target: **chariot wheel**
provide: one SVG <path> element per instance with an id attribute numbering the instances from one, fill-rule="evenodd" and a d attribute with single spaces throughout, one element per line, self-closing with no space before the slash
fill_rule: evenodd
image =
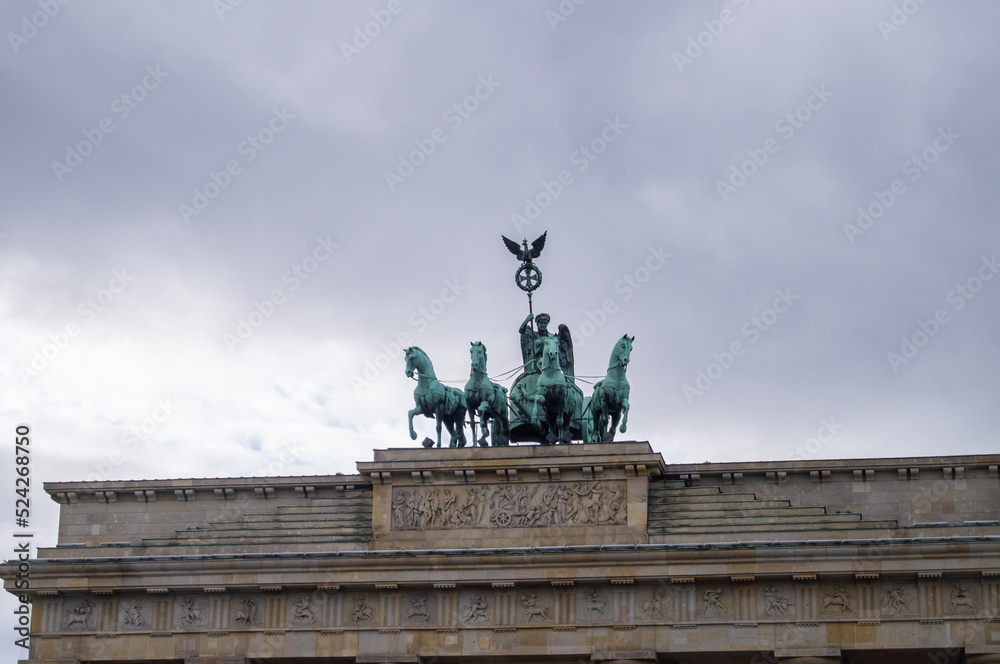
<path id="1" fill-rule="evenodd" d="M 496 516 L 496 521 L 498 525 L 502 527 L 506 527 L 510 525 L 512 521 L 512 517 L 510 513 L 506 512 L 499 512 Z"/>

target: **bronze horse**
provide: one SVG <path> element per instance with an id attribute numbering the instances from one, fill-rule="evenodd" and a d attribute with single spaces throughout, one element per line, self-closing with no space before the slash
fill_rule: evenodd
<path id="1" fill-rule="evenodd" d="M 436 377 L 431 361 L 424 351 L 418 347 L 414 346 L 405 349 L 406 373 L 407 377 L 413 378 L 414 371 L 418 374 L 418 383 L 413 395 L 416 407 L 408 412 L 410 438 L 415 440 L 417 435 L 413 427 L 413 416 L 419 414 L 436 419 L 437 447 L 441 447 L 441 429 L 443 423 L 450 434 L 449 447 L 464 447 L 466 443 L 464 432 L 464 422 L 466 411 L 464 396 L 461 390 L 443 385 Z"/>

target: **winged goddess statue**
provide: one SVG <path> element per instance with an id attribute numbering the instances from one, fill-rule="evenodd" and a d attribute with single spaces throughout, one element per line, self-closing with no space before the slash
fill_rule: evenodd
<path id="1" fill-rule="evenodd" d="M 532 312 L 531 301 L 532 292 L 541 284 L 542 273 L 532 261 L 540 255 L 544 247 L 547 235 L 547 230 L 529 245 L 526 239 L 520 244 L 502 235 L 502 239 L 509 251 L 523 263 L 515 275 L 515 280 L 520 289 L 527 292 L 529 300 L 529 314 L 518 329 L 521 339 L 522 360 L 526 365 L 525 370 L 529 373 L 538 373 L 537 361 L 540 357 L 540 350 L 545 337 L 556 336 L 559 343 L 561 369 L 572 383 L 574 379 L 574 367 L 573 346 L 569 328 L 565 325 L 558 325 L 558 335 L 552 335 L 547 328 L 551 316 L 543 313 L 536 318 Z M 534 328 L 533 322 L 538 324 L 537 332 Z"/>

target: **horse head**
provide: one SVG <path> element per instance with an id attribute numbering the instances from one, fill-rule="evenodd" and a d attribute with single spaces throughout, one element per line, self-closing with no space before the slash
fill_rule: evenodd
<path id="1" fill-rule="evenodd" d="M 421 374 L 429 373 L 429 375 L 433 375 L 433 371 L 428 372 L 429 363 L 429 359 L 424 351 L 418 347 L 413 346 L 405 349 L 404 354 L 406 365 L 405 373 L 407 377 L 412 378 L 415 372 Z"/>
<path id="2" fill-rule="evenodd" d="M 480 340 L 475 342 L 471 342 L 470 355 L 471 353 L 471 364 L 473 372 L 486 373 L 487 359 L 486 347 L 484 345 Z"/>
<path id="3" fill-rule="evenodd" d="M 625 334 L 617 342 L 612 352 L 608 368 L 610 369 L 620 365 L 624 371 L 630 360 L 630 355 L 634 338 Z"/>
<path id="4" fill-rule="evenodd" d="M 558 339 L 553 336 L 546 336 L 543 342 L 542 349 L 542 355 L 539 365 L 542 372 L 546 372 L 559 371 L 561 374 L 561 368 L 559 362 L 559 346 Z"/>

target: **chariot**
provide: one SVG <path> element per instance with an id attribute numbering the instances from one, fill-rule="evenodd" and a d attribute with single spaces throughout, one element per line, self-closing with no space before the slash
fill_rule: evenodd
<path id="1" fill-rule="evenodd" d="M 425 437 L 424 447 L 441 446 L 442 424 L 450 434 L 449 447 L 464 447 L 468 442 L 464 430 L 467 414 L 472 434 L 472 444 L 502 446 L 511 443 L 534 442 L 542 444 L 613 441 L 615 427 L 625 433 L 629 407 L 629 385 L 625 375 L 634 338 L 624 335 L 616 342 L 605 378 L 594 384 L 592 397 L 586 397 L 577 383 L 571 334 L 567 325 L 560 325 L 556 334 L 548 332 L 549 315 L 533 315 L 532 294 L 541 284 L 542 274 L 533 261 L 541 253 L 546 237 L 545 233 L 529 246 L 526 239 L 520 245 L 504 236 L 506 247 L 523 262 L 515 274 L 515 283 L 528 295 L 529 313 L 520 327 L 522 364 L 510 373 L 520 371 L 509 389 L 489 378 L 486 368 L 486 347 L 479 341 L 471 343 L 471 373 L 464 390 L 444 385 L 437 379 L 430 359 L 421 348 L 411 347 L 405 351 L 407 377 L 416 375 L 418 383 L 414 393 L 415 408 L 408 413 L 410 437 L 415 440 L 417 435 L 413 427 L 413 416 L 418 414 L 436 419 L 437 441 Z M 477 437 L 477 423 L 481 434 Z"/>

